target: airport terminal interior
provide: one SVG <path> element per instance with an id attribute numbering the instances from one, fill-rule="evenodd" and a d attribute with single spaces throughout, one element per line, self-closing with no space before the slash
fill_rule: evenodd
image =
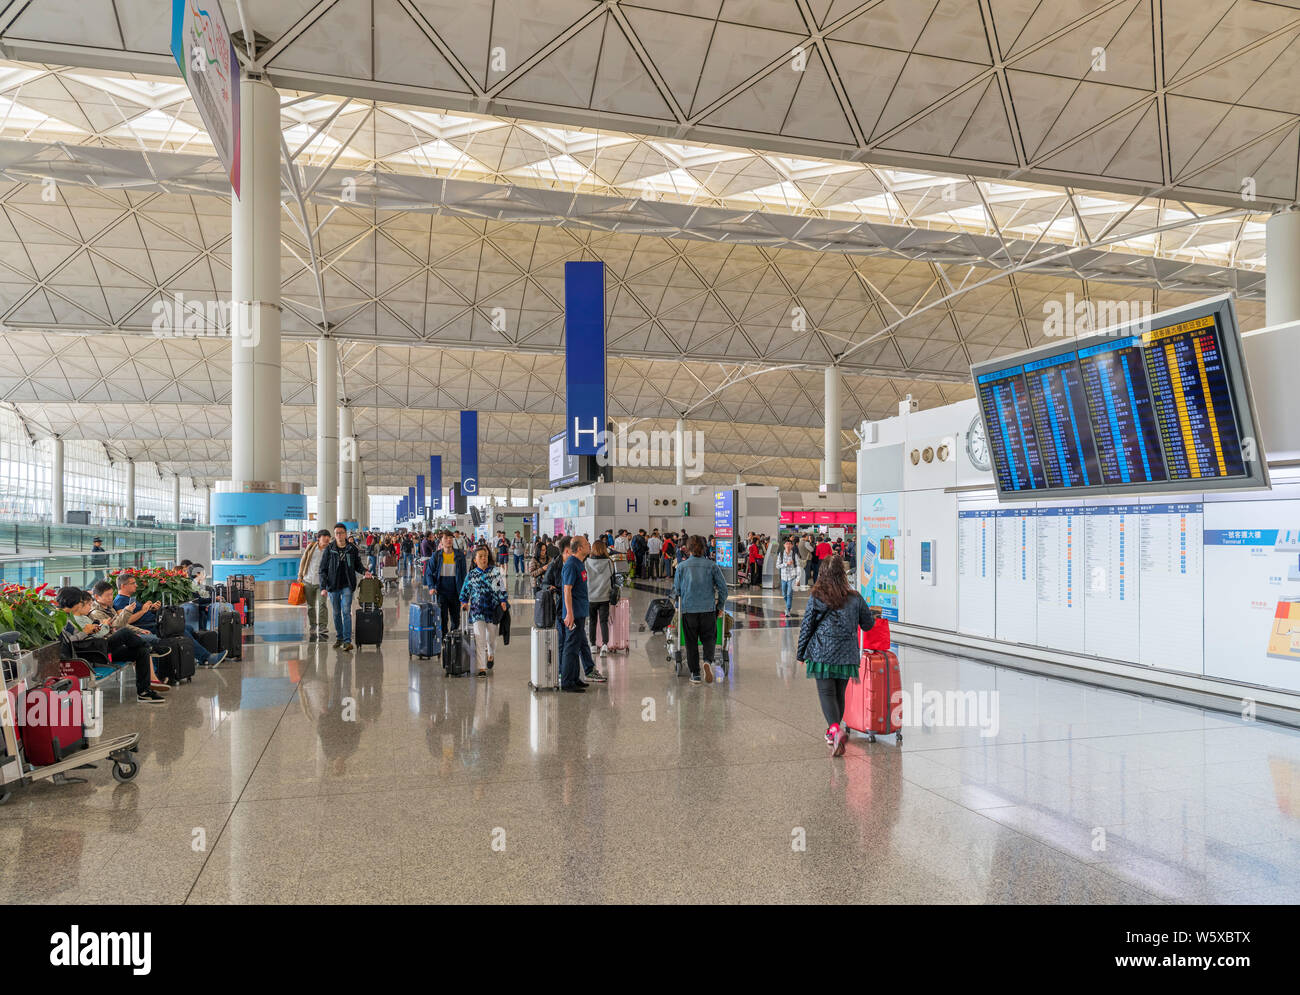
<path id="1" fill-rule="evenodd" d="M 1246 0 L 229 0 L 18 0 L 0 6 L 0 863 L 0 903 L 68 906 L 458 903 L 1280 905 L 1300 903 L 1300 408 L 1291 374 L 1300 351 L 1300 8 Z"/>

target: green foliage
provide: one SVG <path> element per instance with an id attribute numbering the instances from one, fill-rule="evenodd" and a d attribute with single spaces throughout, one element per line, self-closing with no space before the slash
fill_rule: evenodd
<path id="1" fill-rule="evenodd" d="M 20 647 L 24 650 L 36 649 L 56 640 L 67 621 L 69 615 L 56 607 L 53 600 L 54 592 L 45 583 L 34 589 L 25 588 L 20 585 L 7 585 L 0 589 L 0 631 L 17 631 L 20 635 Z"/>

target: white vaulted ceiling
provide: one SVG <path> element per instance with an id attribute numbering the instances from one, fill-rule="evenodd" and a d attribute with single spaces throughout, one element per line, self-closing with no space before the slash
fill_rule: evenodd
<path id="1" fill-rule="evenodd" d="M 670 2 L 286 0 L 243 4 L 259 42 L 253 60 L 281 90 L 286 153 L 282 257 L 285 477 L 314 484 L 314 340 L 323 321 L 341 341 L 342 389 L 356 409 L 361 456 L 373 488 L 404 488 L 438 451 L 454 473 L 458 408 L 479 408 L 487 488 L 541 477 L 546 439 L 562 427 L 563 261 L 596 258 L 606 262 L 611 417 L 664 429 L 683 411 L 706 435 L 706 483 L 745 479 L 815 490 L 821 446 L 822 367 L 835 361 L 847 378 L 842 428 L 892 414 L 908 392 L 926 407 L 969 396 L 969 364 L 1037 343 L 1048 306 L 1075 301 L 1142 301 L 1159 310 L 1215 293 L 1234 292 L 1245 329 L 1262 324 L 1264 224 L 1271 202 L 1294 200 L 1298 107 L 1273 79 L 1287 69 L 1300 11 L 1274 4 L 1125 2 Z M 0 394 L 36 433 L 103 439 L 112 453 L 159 461 L 177 473 L 216 480 L 229 474 L 229 347 L 220 318 L 197 321 L 198 337 L 153 338 L 158 311 L 229 299 L 229 187 L 167 50 L 165 5 L 152 0 L 0 2 L 0 46 L 14 61 L 0 64 Z M 796 74 L 785 56 L 803 46 L 809 66 Z M 1105 73 L 1086 69 L 1096 46 L 1106 48 Z M 622 470 L 623 479 L 663 479 L 664 471 Z M 505 49 L 506 73 L 489 68 L 494 47 Z M 1241 199 L 1244 176 L 1253 178 L 1257 200 Z M 241 28 L 235 3 L 224 4 L 232 31 Z"/>
<path id="2" fill-rule="evenodd" d="M 577 0 L 246 0 L 248 29 L 260 40 L 254 63 L 283 88 L 489 113 L 515 118 L 789 152 L 1138 192 L 1167 188 L 1177 196 L 1238 202 L 1244 177 L 1255 177 L 1261 198 L 1295 200 L 1300 98 L 1295 89 L 1300 8 L 1278 0 Z M 11 0 L 0 13 L 0 41 L 12 59 L 171 74 L 169 6 L 160 0 Z M 238 4 L 221 2 L 232 32 L 242 30 Z"/>

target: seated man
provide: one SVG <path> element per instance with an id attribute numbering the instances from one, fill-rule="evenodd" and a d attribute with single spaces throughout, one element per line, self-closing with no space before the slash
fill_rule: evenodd
<path id="1" fill-rule="evenodd" d="M 91 594 L 74 586 L 60 589 L 56 597 L 58 607 L 69 614 L 63 633 L 75 649 L 77 642 L 96 636 L 107 637 L 108 652 L 120 659 L 134 659 L 136 678 L 137 700 L 142 703 L 159 704 L 166 700 L 150 686 L 151 656 L 149 645 L 138 635 L 126 629 L 111 632 L 99 622 L 91 621 L 84 625 L 78 623 L 75 618 L 88 616 L 94 604 Z"/>
<path id="2" fill-rule="evenodd" d="M 157 638 L 157 609 L 162 607 L 160 602 L 147 602 L 142 605 L 137 604 L 134 598 L 138 585 L 134 577 L 127 575 L 119 578 L 118 593 L 112 603 L 112 607 L 120 612 L 128 608 L 127 618 L 129 624 L 139 627 Z M 188 621 L 185 625 L 185 632 L 193 645 L 196 665 L 216 667 L 226 658 L 226 652 L 210 653 L 197 638 L 197 629 Z"/>
<path id="3" fill-rule="evenodd" d="M 159 645 L 159 637 L 129 623 L 131 612 L 125 609 L 119 612 L 113 609 L 114 586 L 105 580 L 95 583 L 89 592 L 92 598 L 92 604 L 88 616 L 91 621 L 100 624 L 99 633 L 104 636 L 121 631 L 130 633 L 147 644 L 153 659 L 160 659 L 171 653 L 171 647 Z M 162 691 L 169 689 L 169 685 L 157 679 L 156 674 L 151 673 L 150 684 L 153 690 Z"/>

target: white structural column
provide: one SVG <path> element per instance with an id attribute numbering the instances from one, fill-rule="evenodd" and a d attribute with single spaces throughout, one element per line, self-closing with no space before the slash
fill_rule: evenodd
<path id="1" fill-rule="evenodd" d="M 353 498 L 352 481 L 355 461 L 354 418 L 352 410 L 345 401 L 338 409 L 338 432 L 340 441 L 338 521 L 347 521 L 353 518 Z M 332 529 L 332 523 L 323 527 Z"/>
<path id="2" fill-rule="evenodd" d="M 125 516 L 128 521 L 134 522 L 136 516 L 135 507 L 136 466 L 133 460 L 127 460 L 126 472 Z"/>
<path id="3" fill-rule="evenodd" d="M 505 493 L 505 505 L 507 508 L 512 506 L 513 502 L 512 490 L 512 486 L 507 486 Z"/>
<path id="4" fill-rule="evenodd" d="M 179 523 L 181 519 L 181 481 L 179 475 L 173 476 L 172 500 L 172 523 Z"/>
<path id="5" fill-rule="evenodd" d="M 51 505 L 52 523 L 56 525 L 64 524 L 65 516 L 64 482 L 65 468 L 65 462 L 64 441 L 56 435 L 53 439 L 53 455 Z"/>
<path id="6" fill-rule="evenodd" d="M 1300 319 L 1300 205 L 1292 204 L 1275 211 L 1266 222 L 1266 326 L 1273 326 Z"/>
<path id="7" fill-rule="evenodd" d="M 351 519 L 360 522 L 362 515 L 362 496 L 363 472 L 360 459 L 356 458 L 353 463 L 351 487 L 352 496 L 351 501 L 352 514 Z M 355 453 L 355 439 L 352 447 Z"/>
<path id="8" fill-rule="evenodd" d="M 527 505 L 531 508 L 534 504 L 534 489 L 533 482 L 530 478 L 527 485 Z"/>
<path id="9" fill-rule="evenodd" d="M 840 372 L 837 367 L 832 366 L 825 369 L 824 388 L 825 421 L 824 432 L 824 480 L 827 492 L 839 492 L 842 482 L 840 424 L 841 426 L 841 408 L 840 404 L 841 386 Z"/>
<path id="10" fill-rule="evenodd" d="M 317 443 L 317 528 L 330 529 L 338 519 L 339 455 L 338 435 L 339 421 L 337 392 L 337 342 L 333 339 L 323 335 L 317 342 L 316 423 Z"/>
<path id="11" fill-rule="evenodd" d="M 281 481 L 281 464 L 280 231 L 280 102 L 278 92 L 265 82 L 244 78 L 240 84 L 241 130 L 241 197 L 232 197 L 231 261 L 232 273 L 232 476 L 235 481 Z"/>
<path id="12" fill-rule="evenodd" d="M 369 529 L 370 525 L 370 498 L 367 478 L 363 469 L 359 473 L 361 484 L 361 504 L 357 511 L 359 526 L 363 529 Z"/>
<path id="13" fill-rule="evenodd" d="M 680 418 L 676 422 L 674 440 L 675 481 L 677 486 L 683 486 L 685 482 L 685 461 L 683 444 L 685 436 L 685 420 Z"/>
<path id="14" fill-rule="evenodd" d="M 210 484 L 205 487 L 205 497 L 204 524 L 211 524 L 212 516 L 211 508 L 212 488 Z"/>

